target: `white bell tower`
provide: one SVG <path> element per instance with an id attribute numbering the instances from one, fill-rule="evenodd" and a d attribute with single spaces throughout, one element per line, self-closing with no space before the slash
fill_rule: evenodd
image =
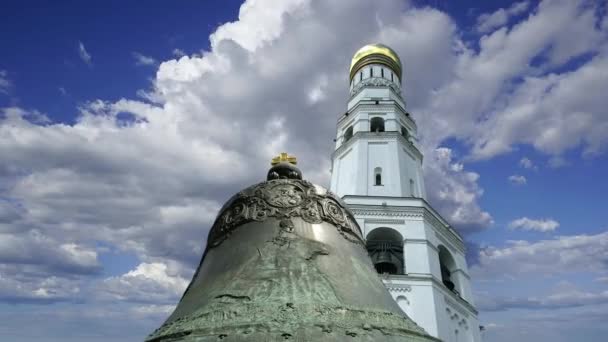
<path id="1" fill-rule="evenodd" d="M 427 203 L 422 170 L 423 156 L 418 147 L 416 123 L 406 109 L 406 104 L 401 94 L 402 65 L 397 54 L 389 47 L 379 44 L 366 45 L 354 54 L 350 68 L 350 96 L 347 112 L 338 119 L 335 151 L 332 155 L 332 172 L 330 189 L 344 200 L 353 213 L 363 231 L 370 256 L 389 291 L 405 313 L 430 334 L 446 342 L 481 341 L 477 313 L 473 303 L 463 240 L 455 230 Z"/>

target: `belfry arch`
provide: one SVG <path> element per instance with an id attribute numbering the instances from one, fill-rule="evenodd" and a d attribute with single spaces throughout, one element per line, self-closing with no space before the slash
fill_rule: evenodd
<path id="1" fill-rule="evenodd" d="M 455 262 L 453 257 L 447 248 L 443 245 L 439 245 L 438 250 L 442 282 L 448 289 L 458 294 L 459 292 L 459 285 L 456 278 L 453 274 L 458 268 Z"/>
<path id="2" fill-rule="evenodd" d="M 382 274 L 386 273 L 391 274 L 404 274 L 403 240 L 403 236 L 395 229 L 386 227 L 381 227 L 374 229 L 367 234 L 366 241 L 366 248 L 378 273 Z"/>
<path id="3" fill-rule="evenodd" d="M 373 132 L 384 132 L 385 130 L 385 122 L 383 118 L 381 117 L 372 117 L 370 121 L 370 131 Z"/>

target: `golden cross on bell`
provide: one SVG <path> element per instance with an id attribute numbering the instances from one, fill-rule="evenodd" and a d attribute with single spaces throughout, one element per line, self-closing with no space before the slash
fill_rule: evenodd
<path id="1" fill-rule="evenodd" d="M 281 162 L 287 162 L 296 165 L 297 163 L 296 157 L 288 155 L 288 153 L 282 152 L 277 156 L 271 159 L 271 165 L 276 165 Z"/>

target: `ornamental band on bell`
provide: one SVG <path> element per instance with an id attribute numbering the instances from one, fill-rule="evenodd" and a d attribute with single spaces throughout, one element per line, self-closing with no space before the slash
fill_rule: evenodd
<path id="1" fill-rule="evenodd" d="M 341 205 L 338 198 L 329 192 L 325 193 L 320 193 L 318 188 L 306 180 L 276 179 L 255 185 L 240 192 L 226 204 L 218 216 L 210 232 L 208 242 L 208 248 L 216 247 L 229 237 L 235 229 L 243 224 L 254 221 L 262 222 L 270 218 L 274 218 L 280 220 L 298 217 L 311 224 L 316 224 L 326 221 L 338 227 L 340 234 L 349 241 L 364 246 L 362 235 L 351 213 Z"/>

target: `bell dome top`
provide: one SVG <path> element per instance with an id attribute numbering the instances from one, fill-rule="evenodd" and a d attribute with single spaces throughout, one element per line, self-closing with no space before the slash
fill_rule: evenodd
<path id="1" fill-rule="evenodd" d="M 386 45 L 380 44 L 370 44 L 362 47 L 353 56 L 350 67 L 350 76 L 349 80 L 351 81 L 356 73 L 365 66 L 372 64 L 381 64 L 390 68 L 398 77 L 401 81 L 402 73 L 402 65 L 399 57 L 396 52 Z"/>

